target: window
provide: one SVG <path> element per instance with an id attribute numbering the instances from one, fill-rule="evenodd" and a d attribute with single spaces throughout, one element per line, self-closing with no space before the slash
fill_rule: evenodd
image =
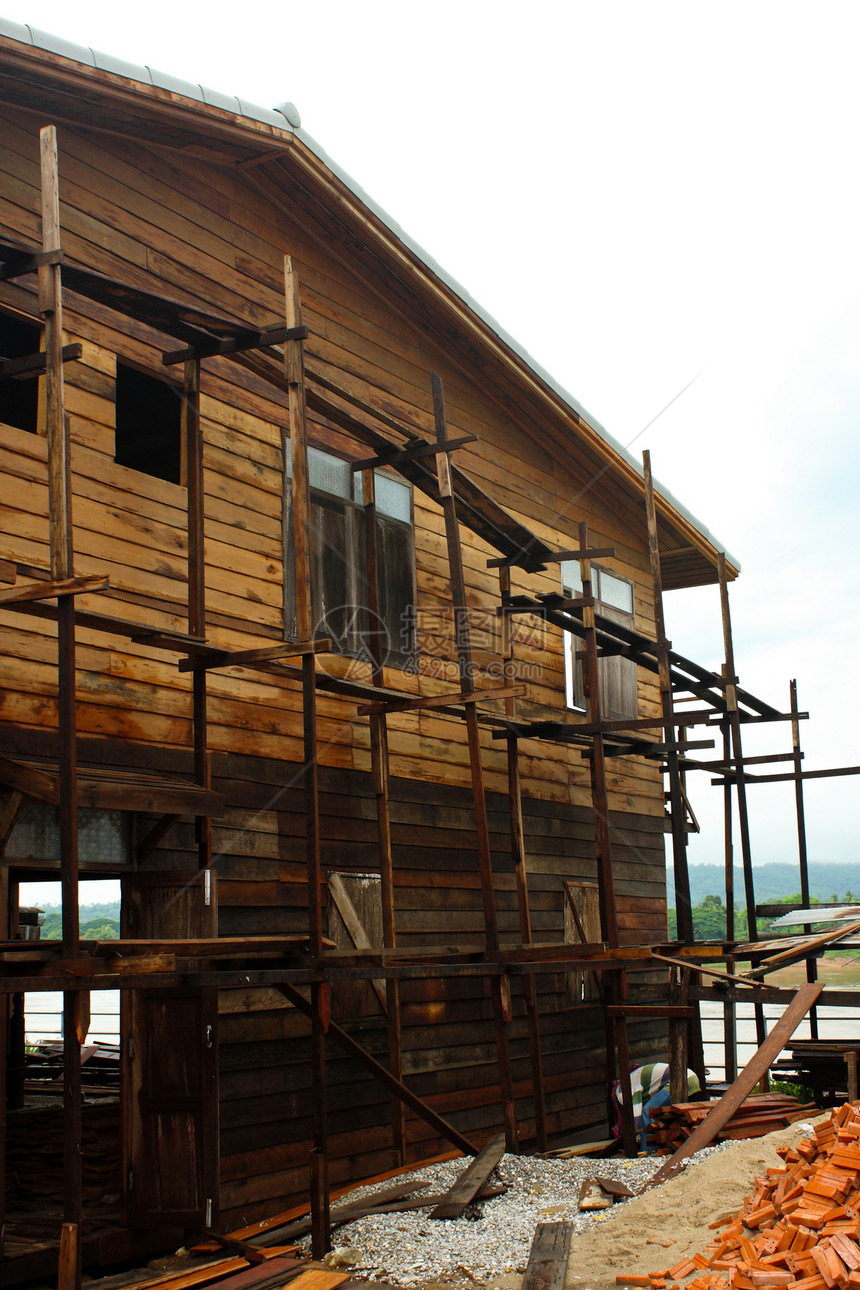
<path id="1" fill-rule="evenodd" d="M 328 875 L 328 936 L 340 951 L 380 949 L 383 945 L 381 878 L 379 874 L 333 872 Z M 387 1011 L 387 988 L 384 980 L 355 981 L 344 980 L 336 983 L 332 992 L 332 1017 L 349 1020 L 365 1016 L 374 1016 Z"/>
<path id="2" fill-rule="evenodd" d="M 636 664 L 630 659 L 615 655 L 599 658 L 598 665 L 601 716 L 608 720 L 634 719 L 637 715 L 637 685 Z M 597 613 L 631 629 L 635 627 L 633 582 L 592 564 L 592 587 Z M 565 633 L 565 661 L 566 699 L 568 706 L 583 709 L 585 705 L 581 662 L 575 655 L 582 647 L 582 640 L 573 633 Z M 563 593 L 574 598 L 582 594 L 579 561 L 564 561 L 561 566 Z"/>
<path id="3" fill-rule="evenodd" d="M 119 464 L 169 482 L 181 483 L 182 458 L 181 445 L 181 392 L 168 381 L 140 371 L 118 361 L 116 376 L 116 414 L 115 461 Z"/>
<path id="4" fill-rule="evenodd" d="M 602 939 L 601 932 L 598 883 L 590 882 L 564 882 L 564 944 L 599 943 Z M 567 1001 L 569 1006 L 601 1000 L 602 995 L 599 976 L 595 971 L 578 970 L 567 973 Z"/>
<path id="5" fill-rule="evenodd" d="M 25 376 L 8 378 L 0 381 L 0 422 L 33 433 L 38 432 L 38 396 L 39 388 L 38 373 Z M 0 360 L 20 358 L 40 352 L 41 327 L 13 315 L 0 313 Z"/>
<path id="6" fill-rule="evenodd" d="M 375 630 L 383 632 L 383 659 L 388 665 L 409 663 L 414 649 L 414 563 L 411 489 L 407 484 L 375 471 L 378 567 L 377 571 L 381 624 L 370 624 L 368 610 L 365 521 L 360 474 L 354 475 L 348 462 L 318 448 L 308 447 L 308 461 L 311 502 L 311 562 L 312 610 L 316 635 L 329 637 L 338 652 L 369 658 L 369 633 Z M 289 491 L 286 498 L 285 618 L 288 638 L 296 638 L 295 569 L 291 554 L 292 536 Z M 286 455 L 287 480 L 290 474 L 290 455 Z"/>
<path id="7" fill-rule="evenodd" d="M 126 812 L 96 808 L 78 808 L 78 839 L 80 868 L 85 871 L 126 869 L 130 863 L 130 815 Z M 59 866 L 61 855 L 59 811 L 57 807 L 35 802 L 26 802 L 19 811 L 4 852 L 4 861 L 22 869 Z"/>

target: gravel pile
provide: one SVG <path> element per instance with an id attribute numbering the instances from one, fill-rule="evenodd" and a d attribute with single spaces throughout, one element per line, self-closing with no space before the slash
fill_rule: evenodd
<path id="1" fill-rule="evenodd" d="M 507 1194 L 470 1205 L 458 1219 L 430 1220 L 428 1209 L 363 1217 L 333 1230 L 334 1257 L 326 1258 L 336 1266 L 348 1267 L 355 1277 L 382 1280 L 406 1287 L 439 1281 L 450 1284 L 495 1283 L 510 1287 L 505 1274 L 524 1273 L 536 1227 L 540 1222 L 569 1220 L 580 1233 L 595 1223 L 610 1221 L 624 1212 L 624 1201 L 617 1201 L 610 1210 L 579 1213 L 578 1201 L 581 1182 L 598 1175 L 624 1182 L 635 1193 L 665 1161 L 655 1157 L 596 1159 L 592 1158 L 544 1159 L 506 1154 L 489 1181 L 505 1183 Z M 427 1179 L 429 1184 L 414 1196 L 443 1193 L 469 1163 L 462 1158 L 426 1167 L 401 1178 L 405 1183 L 411 1176 Z M 389 1183 L 350 1191 L 349 1200 L 371 1195 Z M 715 1146 L 697 1154 L 691 1164 L 723 1148 Z M 310 1239 L 303 1243 L 309 1254 Z"/>

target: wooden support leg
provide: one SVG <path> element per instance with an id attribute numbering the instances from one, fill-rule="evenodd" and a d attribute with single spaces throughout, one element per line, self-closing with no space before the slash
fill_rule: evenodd
<path id="1" fill-rule="evenodd" d="M 469 694 L 475 690 L 468 607 L 458 519 L 453 487 L 443 385 L 435 371 L 432 375 L 432 391 L 438 451 L 436 457 L 439 490 L 445 522 L 447 551 L 449 563 L 455 640 L 462 693 Z M 489 830 L 481 760 L 480 733 L 475 701 L 466 700 L 466 727 L 475 818 L 479 870 L 487 948 L 497 950 L 499 943 Z M 519 1147 L 507 1026 L 510 1019 L 510 997 L 508 979 L 501 975 L 490 982 L 500 1077 L 500 1085 L 508 1149 L 516 1152 Z"/>
<path id="2" fill-rule="evenodd" d="M 380 880 L 382 903 L 383 944 L 387 948 L 396 948 L 396 925 L 394 899 L 394 873 L 390 818 L 389 765 L 387 718 L 383 712 L 370 716 L 371 763 L 376 799 L 377 830 L 380 858 Z M 362 483 L 365 523 L 366 573 L 370 627 L 369 640 L 372 683 L 381 687 L 384 683 L 383 628 L 379 586 L 378 530 L 377 526 L 374 470 L 362 471 Z M 391 977 L 385 984 L 389 1063 L 389 1069 L 397 1079 L 403 1080 L 400 981 Z M 392 1150 L 395 1165 L 406 1163 L 406 1121 L 404 1104 L 394 1095 L 391 1100 Z"/>
<path id="3" fill-rule="evenodd" d="M 669 1049 L 670 1099 L 673 1104 L 687 1101 L 688 1038 L 686 1018 L 671 1017 L 669 1021 L 668 1029 Z M 687 973 L 682 973 L 686 979 L 671 982 L 669 990 L 669 1003 L 683 1005 L 688 1002 L 689 986 L 689 978 Z"/>
<path id="4" fill-rule="evenodd" d="M 637 1153 L 637 1141 L 630 1074 L 631 1067 L 626 1016 L 619 1015 L 614 1017 L 614 1035 L 622 1097 L 621 1104 L 622 1140 L 625 1152 L 629 1157 Z M 615 974 L 617 979 L 613 987 L 614 997 L 620 1002 L 626 992 L 626 982 L 622 979 L 627 975 L 623 971 Z"/>
<path id="5" fill-rule="evenodd" d="M 79 1264 L 80 1260 L 79 1237 L 79 1228 L 77 1224 L 63 1223 L 61 1232 L 58 1267 L 58 1290 L 75 1290 L 80 1284 Z"/>
<path id="6" fill-rule="evenodd" d="M 300 339 L 285 343 L 285 374 L 288 392 L 291 470 L 291 507 L 298 638 L 308 642 L 313 634 L 310 503 L 303 355 Z M 323 945 L 318 766 L 316 740 L 316 667 L 313 654 L 302 655 L 303 770 L 310 951 L 316 957 L 320 957 Z M 330 1246 L 330 1220 L 327 1181 L 327 1098 L 325 1044 L 329 1005 L 327 984 L 314 984 L 311 997 L 314 1148 L 312 1159 L 311 1199 L 312 1215 L 312 1253 L 319 1260 Z M 288 328 L 301 327 L 300 287 L 289 257 L 285 257 L 285 321 Z"/>

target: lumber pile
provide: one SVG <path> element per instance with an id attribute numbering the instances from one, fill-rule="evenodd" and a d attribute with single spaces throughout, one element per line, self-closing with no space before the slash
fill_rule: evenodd
<path id="1" fill-rule="evenodd" d="M 678 1290 L 678 1282 L 699 1271 L 700 1275 L 684 1283 L 684 1290 L 756 1290 L 774 1287 L 791 1287 L 796 1290 L 860 1290 L 860 1101 L 844 1104 L 794 1148 L 778 1148 L 784 1164 L 768 1168 L 739 1213 L 722 1217 L 710 1226 L 719 1233 L 704 1251 L 679 1263 L 645 1275 L 617 1276 L 617 1285 L 646 1287 L 650 1290 Z"/>
<path id="2" fill-rule="evenodd" d="M 815 1104 L 802 1104 L 794 1097 L 776 1094 L 754 1094 L 747 1097 L 715 1137 L 714 1141 L 745 1139 L 761 1136 L 789 1125 L 798 1119 L 808 1117 L 817 1111 Z M 712 1104 L 707 1102 L 689 1102 L 658 1108 L 651 1113 L 652 1127 L 649 1131 L 649 1140 L 661 1155 L 673 1154 L 712 1110 Z"/>

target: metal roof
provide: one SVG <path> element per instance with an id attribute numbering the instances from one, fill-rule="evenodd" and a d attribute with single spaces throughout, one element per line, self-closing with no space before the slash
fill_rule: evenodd
<path id="1" fill-rule="evenodd" d="M 287 102 L 271 110 L 142 65 L 134 64 L 0 16 L 0 35 L 86 65 L 138 82 L 167 90 L 174 94 L 261 122 L 296 136 L 357 199 L 372 212 L 394 237 L 455 295 L 562 401 L 566 404 L 639 476 L 643 475 L 643 465 L 545 369 L 452 277 L 328 155 L 318 142 L 302 128 L 300 115 L 294 104 Z M 723 544 L 667 489 L 655 479 L 655 488 L 672 509 L 717 551 L 725 551 Z M 740 563 L 726 551 L 726 559 L 739 570 Z"/>

